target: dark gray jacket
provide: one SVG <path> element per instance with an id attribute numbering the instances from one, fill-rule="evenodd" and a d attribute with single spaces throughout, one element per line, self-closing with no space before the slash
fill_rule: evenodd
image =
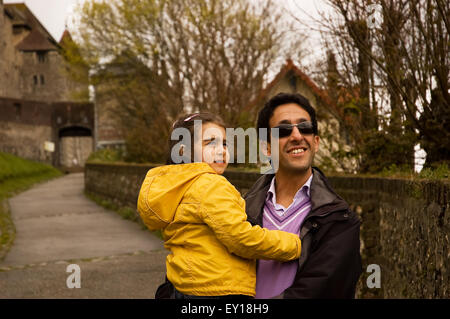
<path id="1" fill-rule="evenodd" d="M 341 197 L 336 194 L 329 184 L 326 178 L 320 170 L 313 168 L 313 177 L 310 190 L 311 200 L 311 210 L 305 219 L 300 230 L 300 237 L 302 241 L 302 251 L 299 260 L 299 267 L 293 285 L 284 291 L 283 298 L 354 298 L 356 285 L 362 270 L 360 251 L 360 221 L 354 212 L 350 211 L 348 205 Z M 245 195 L 247 217 L 250 223 L 262 226 L 262 213 L 265 200 L 273 175 L 263 175 Z"/>

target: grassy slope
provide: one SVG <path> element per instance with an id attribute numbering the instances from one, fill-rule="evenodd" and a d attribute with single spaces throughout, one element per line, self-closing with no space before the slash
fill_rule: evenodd
<path id="1" fill-rule="evenodd" d="M 59 176 L 63 173 L 49 165 L 30 161 L 20 158 L 10 154 L 0 152 L 0 200 L 9 197 L 14 194 L 25 189 L 38 182 Z"/>

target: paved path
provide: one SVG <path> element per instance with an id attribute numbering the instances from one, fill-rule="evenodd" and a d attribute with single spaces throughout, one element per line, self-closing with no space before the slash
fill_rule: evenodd
<path id="1" fill-rule="evenodd" d="M 37 186 L 10 199 L 12 218 L 16 228 L 16 238 L 10 251 L 0 266 L 0 298 L 153 298 L 156 287 L 164 280 L 166 250 L 164 250 L 161 240 L 134 222 L 122 219 L 118 214 L 100 207 L 83 195 L 84 181 L 82 173 L 68 175 Z M 81 288 L 67 289 L 66 280 L 71 273 L 65 272 L 68 264 L 79 264 L 81 271 Z"/>

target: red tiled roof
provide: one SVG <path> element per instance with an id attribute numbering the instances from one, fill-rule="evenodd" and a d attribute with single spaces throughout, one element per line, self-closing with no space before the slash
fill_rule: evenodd
<path id="1" fill-rule="evenodd" d="M 72 38 L 69 31 L 66 29 L 65 29 L 59 41 L 59 44 L 62 45 L 64 41 L 72 41 Z"/>
<path id="2" fill-rule="evenodd" d="M 49 39 L 43 35 L 43 34 L 36 30 L 32 30 L 30 34 L 26 37 L 18 44 L 16 46 L 17 49 L 23 51 L 46 51 L 57 50 L 57 47 L 49 41 Z"/>
<path id="3" fill-rule="evenodd" d="M 245 107 L 245 110 L 249 110 L 259 103 L 268 95 L 272 88 L 284 78 L 289 71 L 292 71 L 296 75 L 309 87 L 316 97 L 317 97 L 324 103 L 333 110 L 336 110 L 336 106 L 330 99 L 325 91 L 321 89 L 303 72 L 297 67 L 296 67 L 291 59 L 287 59 L 286 64 L 282 67 L 280 71 L 275 77 L 260 93 L 256 98 Z"/>

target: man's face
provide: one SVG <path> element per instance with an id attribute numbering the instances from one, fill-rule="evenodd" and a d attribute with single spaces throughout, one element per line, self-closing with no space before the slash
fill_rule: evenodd
<path id="1" fill-rule="evenodd" d="M 319 136 L 311 134 L 302 135 L 299 131 L 295 126 L 289 136 L 279 138 L 279 168 L 282 172 L 297 173 L 303 173 L 310 170 L 315 154 L 318 150 L 319 146 Z M 311 121 L 309 114 L 302 108 L 298 105 L 293 103 L 284 104 L 277 107 L 269 121 L 270 129 L 281 124 L 297 124 L 304 121 Z M 270 156 L 270 144 L 268 150 Z"/>

